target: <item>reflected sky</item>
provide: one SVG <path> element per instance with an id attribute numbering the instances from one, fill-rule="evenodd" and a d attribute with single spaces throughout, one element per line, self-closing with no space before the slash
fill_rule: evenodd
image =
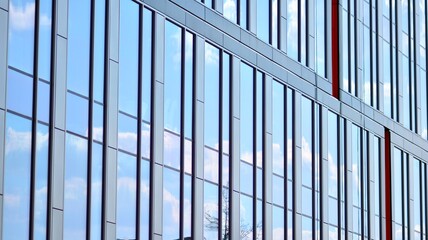
<path id="1" fill-rule="evenodd" d="M 263 41 L 267 43 L 269 43 L 269 28 L 270 30 L 269 23 L 270 10 L 269 7 L 269 2 L 270 0 L 259 1 L 261 0 L 257 1 L 257 37 Z"/>
<path id="2" fill-rule="evenodd" d="M 180 133 L 181 119 L 180 120 L 181 102 L 181 81 L 181 69 L 182 65 L 181 58 L 181 53 L 182 29 L 167 20 L 165 23 L 165 66 L 169 66 L 165 68 L 164 95 L 164 127 L 176 133 Z"/>
<path id="3" fill-rule="evenodd" d="M 33 79 L 30 77 L 21 73 L 15 71 L 11 69 L 8 69 L 7 96 L 7 108 L 14 111 L 22 114 L 31 118 L 32 114 L 32 102 L 33 90 Z"/>
<path id="4" fill-rule="evenodd" d="M 241 104 L 240 109 L 240 135 L 240 147 L 241 159 L 249 163 L 253 163 L 253 140 L 254 136 L 253 127 L 253 89 L 253 73 L 254 69 L 247 65 L 241 62 L 241 76 L 240 74 L 241 80 L 240 87 L 241 85 L 240 100 Z"/>
<path id="5" fill-rule="evenodd" d="M 237 19 L 237 1 L 235 0 L 224 0 L 223 3 L 223 16 L 233 22 L 236 23 Z"/>
<path id="6" fill-rule="evenodd" d="M 67 107 L 66 122 L 66 126 L 67 130 L 78 134 L 84 136 L 88 136 L 88 130 L 87 132 L 88 126 L 88 100 L 77 95 L 69 92 L 67 94 Z"/>
<path id="7" fill-rule="evenodd" d="M 28 239 L 29 233 L 28 234 L 29 225 L 28 223 L 29 215 L 30 181 L 31 145 L 31 121 L 17 116 L 8 112 L 6 116 L 6 128 L 5 133 L 6 135 L 4 173 L 4 185 L 3 208 L 3 239 L 7 240 L 11 239 Z"/>
<path id="8" fill-rule="evenodd" d="M 163 200 L 163 239 L 179 239 L 180 208 L 180 177 L 179 172 L 166 168 L 164 168 L 164 172 L 163 177 L 164 177 Z"/>
<path id="9" fill-rule="evenodd" d="M 135 238 L 136 224 L 135 220 L 136 220 L 136 175 L 136 158 L 128 154 L 123 153 L 119 151 L 118 153 L 117 172 L 117 220 L 116 224 L 117 238 L 127 239 L 127 238 L 131 239 Z"/>
<path id="10" fill-rule="evenodd" d="M 301 114 L 302 112 L 301 121 L 302 130 L 301 128 L 302 140 L 302 176 L 306 176 L 302 178 L 302 183 L 304 186 L 311 187 L 312 185 L 312 101 L 306 98 L 307 97 L 302 97 L 301 105 L 302 109 Z"/>
<path id="11" fill-rule="evenodd" d="M 273 123 L 272 139 L 273 149 L 273 172 L 280 175 L 280 176 L 284 176 L 284 158 L 285 154 L 284 141 L 284 132 L 285 134 L 284 125 L 285 121 L 284 116 L 284 109 L 285 111 L 284 102 L 284 86 L 276 81 L 273 81 L 272 92 L 273 90 L 272 97 L 272 111 L 273 115 L 272 119 Z"/>
<path id="12" fill-rule="evenodd" d="M 120 10 L 121 14 L 120 25 L 120 47 L 119 56 L 120 60 L 119 77 L 119 110 L 123 111 L 137 117 L 138 103 L 137 99 L 138 91 L 139 43 L 139 11 L 140 5 L 130 0 L 125 1 L 120 1 Z"/>
<path id="13" fill-rule="evenodd" d="M 287 55 L 293 59 L 296 60 L 298 59 L 298 8 L 297 0 L 291 0 L 287 1 Z"/>
<path id="14" fill-rule="evenodd" d="M 89 75 L 90 45 L 90 19 L 91 3 L 88 1 L 70 1 L 69 5 L 68 14 L 69 21 L 68 22 L 68 33 L 67 44 L 68 48 L 67 70 L 67 88 L 82 95 L 87 96 L 89 95 L 89 81 L 90 73 Z"/>
<path id="15" fill-rule="evenodd" d="M 205 145 L 213 148 L 218 149 L 219 135 L 219 114 L 220 108 L 219 104 L 220 94 L 220 76 L 219 53 L 219 49 L 214 47 L 206 42 L 205 45 L 205 81 L 204 88 L 205 86 L 204 119 L 204 137 Z"/>
<path id="16" fill-rule="evenodd" d="M 245 195 L 241 194 L 240 197 L 240 227 L 241 239 L 244 240 L 249 240 L 253 238 L 253 205 L 252 198 L 249 197 Z"/>
<path id="17" fill-rule="evenodd" d="M 87 187 L 87 140 L 70 134 L 66 134 L 66 150 L 65 171 L 64 194 L 64 239 L 81 239 L 85 238 L 86 232 L 86 209 Z"/>
<path id="18" fill-rule="evenodd" d="M 218 186 L 204 181 L 204 239 L 218 239 L 218 219 L 219 215 L 218 210 L 218 195 L 219 193 Z"/>
<path id="19" fill-rule="evenodd" d="M 92 175 L 91 182 L 91 227 L 90 231 L 91 235 L 91 239 L 95 240 L 97 239 L 101 240 L 102 208 L 102 185 L 103 163 L 103 150 L 102 145 L 97 143 L 93 143 L 92 148 L 92 166 L 91 173 Z"/>
<path id="20" fill-rule="evenodd" d="M 27 73 L 33 74 L 34 38 L 35 0 L 11 0 L 9 8 L 9 22 L 8 61 L 9 65 L 17 68 Z"/>

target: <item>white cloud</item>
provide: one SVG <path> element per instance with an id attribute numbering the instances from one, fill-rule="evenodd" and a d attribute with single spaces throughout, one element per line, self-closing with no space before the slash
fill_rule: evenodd
<path id="1" fill-rule="evenodd" d="M 213 46 L 209 44 L 205 44 L 205 64 L 210 64 L 208 65 L 215 64 L 219 65 L 219 50 Z"/>
<path id="2" fill-rule="evenodd" d="M 204 175 L 205 179 L 208 179 L 214 182 L 218 183 L 219 175 L 218 177 L 219 169 L 219 163 L 218 152 L 214 150 L 205 147 L 204 154 Z"/>
<path id="3" fill-rule="evenodd" d="M 307 165 L 308 168 L 312 168 L 312 150 L 309 145 L 309 144 L 305 138 L 306 137 L 302 137 L 302 164 Z"/>
<path id="4" fill-rule="evenodd" d="M 21 132 L 17 131 L 10 127 L 9 127 L 6 132 L 6 144 L 5 148 L 6 150 L 6 154 L 16 151 L 30 151 L 31 147 L 31 142 L 32 138 L 31 136 L 31 132 L 27 131 L 25 132 Z M 37 144 L 37 151 L 38 151 L 47 146 L 49 139 L 49 135 L 48 133 L 44 134 L 40 132 L 37 132 L 36 138 Z"/>
<path id="5" fill-rule="evenodd" d="M 20 207 L 21 203 L 21 196 L 19 195 L 9 194 L 5 194 L 4 197 L 4 203 L 6 207 L 17 208 L 15 207 Z"/>
<path id="6" fill-rule="evenodd" d="M 282 228 L 277 228 L 273 229 L 273 240 L 281 240 L 285 239 L 284 233 L 284 229 Z M 289 239 L 291 239 L 290 237 Z"/>
<path id="7" fill-rule="evenodd" d="M 179 224 L 180 215 L 179 214 L 179 199 L 176 198 L 173 194 L 168 191 L 164 189 L 163 194 L 163 199 L 165 203 L 163 204 L 168 204 L 171 209 L 170 211 L 171 215 L 172 216 L 170 216 L 174 223 Z M 165 209 L 166 213 L 168 213 L 167 209 Z"/>
<path id="8" fill-rule="evenodd" d="M 33 2 L 31 3 L 26 3 L 25 6 L 15 6 L 12 2 L 10 5 L 10 14 L 9 12 L 10 20 L 10 26 L 15 30 L 32 30 L 34 29 L 35 21 L 35 3 Z M 51 25 L 51 19 L 47 16 L 43 14 L 40 17 L 40 26 L 45 27 L 50 27 Z"/>
<path id="9" fill-rule="evenodd" d="M 31 132 L 19 132 L 14 130 L 13 128 L 9 127 L 6 131 L 6 140 L 5 151 L 6 155 L 11 152 L 18 151 L 29 151 L 31 148 Z"/>
<path id="10" fill-rule="evenodd" d="M 391 85 L 388 81 L 388 83 L 384 83 L 384 97 L 390 97 L 391 95 L 390 93 L 391 89 Z"/>
<path id="11" fill-rule="evenodd" d="M 223 13 L 224 17 L 232 21 L 232 22 L 236 22 L 237 18 L 237 13 L 236 0 L 225 0 L 223 6 Z"/>
<path id="12" fill-rule="evenodd" d="M 117 181 L 117 187 L 118 191 L 124 191 L 130 193 L 135 196 L 136 194 L 136 181 L 134 178 L 128 177 L 119 177 Z"/>
<path id="13" fill-rule="evenodd" d="M 78 137 L 74 137 L 74 136 L 72 137 L 68 137 L 68 139 L 67 139 L 70 145 L 70 146 L 74 147 L 76 151 L 81 152 L 86 152 L 87 150 L 87 141 L 85 139 Z"/>
<path id="14" fill-rule="evenodd" d="M 118 147 L 125 150 L 129 151 L 133 153 L 136 153 L 137 141 L 137 134 L 132 132 L 119 132 L 118 135 Z"/>
<path id="15" fill-rule="evenodd" d="M 67 200 L 77 200 L 81 198 L 82 196 L 86 196 L 87 191 L 86 180 L 82 178 L 76 177 L 72 178 L 70 178 L 65 180 L 65 185 L 64 198 Z"/>

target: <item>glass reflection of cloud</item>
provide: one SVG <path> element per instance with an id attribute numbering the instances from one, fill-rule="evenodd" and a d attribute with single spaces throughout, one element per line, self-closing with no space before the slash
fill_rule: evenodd
<path id="1" fill-rule="evenodd" d="M 237 17 L 237 11 L 236 0 L 225 0 L 223 4 L 223 13 L 224 17 L 235 23 L 236 23 Z"/>

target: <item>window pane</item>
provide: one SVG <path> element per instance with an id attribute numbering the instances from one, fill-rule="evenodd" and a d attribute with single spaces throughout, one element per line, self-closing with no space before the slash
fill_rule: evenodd
<path id="1" fill-rule="evenodd" d="M 237 19 L 237 0 L 223 0 L 223 16 L 228 19 L 234 23 L 236 23 Z"/>
<path id="2" fill-rule="evenodd" d="M 191 238 L 192 224 L 192 177 L 186 174 L 184 177 L 184 195 L 183 199 L 184 203 L 183 216 L 183 234 L 185 239 L 187 238 Z"/>
<path id="3" fill-rule="evenodd" d="M 67 107 L 66 126 L 67 130 L 82 136 L 88 136 L 88 100 L 69 92 L 67 94 Z"/>
<path id="4" fill-rule="evenodd" d="M 302 111 L 301 122 L 302 130 L 301 128 L 302 140 L 302 177 L 302 183 L 303 185 L 312 188 L 312 101 L 302 96 L 301 113 Z"/>
<path id="5" fill-rule="evenodd" d="M 218 186 L 207 182 L 205 182 L 204 185 L 204 239 L 218 239 L 218 219 L 219 215 L 218 210 Z"/>
<path id="6" fill-rule="evenodd" d="M 51 46 L 52 16 L 52 0 L 41 0 L 39 3 L 40 12 L 39 29 L 39 34 L 38 38 L 39 42 L 38 61 L 38 70 L 39 78 L 46 80 L 46 81 L 50 81 L 51 50 Z M 24 47 L 21 44 L 20 47 Z"/>
<path id="7" fill-rule="evenodd" d="M 147 122 L 150 122 L 151 112 L 151 97 L 152 75 L 152 51 L 153 45 L 152 40 L 153 22 L 152 20 L 153 16 L 153 12 L 145 8 L 144 7 L 143 14 L 143 46 L 142 44 L 143 50 L 143 55 L 142 53 L 143 61 L 143 70 L 142 97 L 143 101 L 142 102 L 142 119 Z"/>
<path id="8" fill-rule="evenodd" d="M 205 146 L 204 151 L 204 178 L 213 182 L 218 183 L 219 177 L 218 179 L 219 171 L 219 155 L 218 151 L 212 149 Z"/>
<path id="9" fill-rule="evenodd" d="M 93 127 L 93 139 L 98 141 L 101 142 L 103 141 L 103 109 L 104 111 L 103 106 L 97 103 L 94 103 L 93 106 L 93 120 L 92 118 L 93 123 L 91 124 L 93 124 L 92 129 Z"/>
<path id="10" fill-rule="evenodd" d="M 136 158 L 130 155 L 123 153 L 119 151 L 117 156 L 118 160 L 117 165 L 117 206 L 116 210 L 117 212 L 116 233 L 118 239 L 135 239 L 136 227 L 136 183 L 137 179 L 136 172 Z"/>
<path id="11" fill-rule="evenodd" d="M 142 161 L 141 159 L 141 173 L 140 204 L 140 235 L 142 239 L 147 239 L 149 236 L 149 211 L 150 207 L 149 203 L 150 195 L 150 162 L 143 159 Z"/>
<path id="12" fill-rule="evenodd" d="M 139 58 L 139 5 L 133 1 L 129 0 L 120 1 L 120 10 L 121 14 L 120 25 L 120 47 L 119 56 L 120 60 L 119 77 L 120 77 L 119 84 L 119 110 L 123 111 L 133 116 L 137 116 L 138 102 L 138 80 Z"/>
<path id="13" fill-rule="evenodd" d="M 164 167 L 164 172 L 163 204 L 163 239 L 179 239 L 179 234 L 180 212 L 179 208 L 180 204 L 180 177 L 179 172 Z"/>
<path id="14" fill-rule="evenodd" d="M 95 0 L 95 24 L 94 29 L 95 27 L 94 34 L 94 52 L 93 75 L 94 87 L 93 92 L 95 100 L 103 104 L 104 88 L 104 63 L 105 53 L 104 55 L 105 49 L 105 22 L 106 0 Z"/>
<path id="15" fill-rule="evenodd" d="M 48 180 L 48 158 L 49 136 L 49 130 L 48 126 L 41 124 L 37 124 L 37 136 L 36 143 L 37 147 L 36 156 L 35 188 L 35 206 L 34 225 L 34 239 L 46 239 L 47 208 Z"/>
<path id="16" fill-rule="evenodd" d="M 338 177 L 338 166 L 337 162 L 338 156 L 338 143 L 337 134 L 338 126 L 337 115 L 331 112 L 328 112 L 328 195 L 336 198 L 338 197 L 337 192 L 338 187 L 337 183 Z"/>
<path id="17" fill-rule="evenodd" d="M 219 53 L 219 49 L 218 49 L 207 43 L 205 43 L 205 81 L 204 85 L 205 87 L 204 118 L 205 122 L 204 127 L 204 137 L 205 145 L 215 149 L 219 149 L 219 101 L 220 91 L 219 87 L 220 79 Z"/>
<path id="18" fill-rule="evenodd" d="M 240 25 L 243 29 L 247 29 L 247 21 L 248 23 L 247 14 L 247 1 L 249 0 L 240 0 L 239 3 L 240 19 L 239 23 Z"/>
<path id="19" fill-rule="evenodd" d="M 270 14 L 269 3 L 270 0 L 266 0 L 262 1 L 258 0 L 260 1 L 257 1 L 257 37 L 263 41 L 264 41 L 269 44 L 269 18 Z"/>
<path id="20" fill-rule="evenodd" d="M 240 152 L 241 160 L 245 161 L 251 164 L 253 163 L 253 140 L 254 136 L 253 129 L 253 100 L 254 96 L 253 91 L 254 90 L 253 83 L 254 83 L 253 76 L 253 68 L 241 62 L 241 77 L 240 88 L 241 86 L 240 103 L 241 101 L 240 110 L 241 114 L 240 115 L 241 119 L 240 124 L 240 131 L 241 135 L 240 140 Z"/>
<path id="21" fill-rule="evenodd" d="M 240 168 L 240 188 L 241 192 L 243 192 L 253 196 L 253 166 L 245 162 L 241 161 Z"/>
<path id="22" fill-rule="evenodd" d="M 46 123 L 49 123 L 49 117 L 50 97 L 50 85 L 42 81 L 38 81 L 37 106 L 37 119 Z"/>
<path id="23" fill-rule="evenodd" d="M 298 13 L 298 7 L 297 0 L 288 0 L 287 3 L 287 55 L 291 58 L 295 60 L 299 59 L 298 58 Z"/>
<path id="24" fill-rule="evenodd" d="M 119 113 L 118 118 L 118 148 L 122 150 L 126 151 L 132 154 L 136 154 L 137 152 L 137 120 L 134 118 L 129 116 L 122 113 Z"/>
<path id="25" fill-rule="evenodd" d="M 7 108 L 14 111 L 32 118 L 32 107 L 33 85 L 33 79 L 28 76 L 8 68 L 7 95 Z"/>
<path id="26" fill-rule="evenodd" d="M 281 240 L 285 239 L 284 222 L 284 210 L 285 209 L 274 206 L 273 207 L 272 211 L 272 216 L 273 220 L 272 221 L 272 228 L 273 232 L 272 235 L 274 240 Z"/>
<path id="27" fill-rule="evenodd" d="M 249 197 L 245 195 L 241 194 L 240 197 L 240 227 L 241 239 L 247 240 L 252 239 L 253 235 L 253 205 L 252 198 Z"/>
<path id="28" fill-rule="evenodd" d="M 280 206 L 284 206 L 284 189 L 285 191 L 284 184 L 284 179 L 275 175 L 273 175 L 272 178 L 272 199 L 273 203 L 278 205 Z"/>
<path id="29" fill-rule="evenodd" d="M 91 227 L 90 231 L 92 240 L 101 239 L 102 213 L 102 197 L 103 165 L 103 146 L 100 144 L 94 142 L 92 146 L 92 153 L 91 186 Z"/>
<path id="30" fill-rule="evenodd" d="M 90 55 L 90 25 L 91 19 L 90 15 L 91 11 L 91 1 L 70 1 L 68 8 L 68 38 L 67 44 L 68 48 L 67 73 L 67 88 L 77 93 L 88 96 L 89 92 L 89 78 L 90 76 L 89 71 L 90 63 L 89 65 Z"/>
<path id="31" fill-rule="evenodd" d="M 326 48 L 325 43 L 325 18 L 326 20 L 325 13 L 325 2 L 323 1 L 316 1 L 316 56 L 316 71 L 320 76 L 325 77 L 325 72 L 326 68 L 325 57 Z M 348 48 L 342 48 L 345 50 Z M 347 51 L 342 51 L 345 52 Z"/>
<path id="32" fill-rule="evenodd" d="M 35 0 L 11 0 L 9 8 L 9 21 L 8 60 L 9 66 L 11 66 L 32 75 L 33 73 L 34 47 L 34 24 Z"/>
<path id="33" fill-rule="evenodd" d="M 175 133 L 169 132 L 171 131 L 164 130 L 164 164 L 179 170 L 181 166 L 180 163 L 180 136 Z"/>
<path id="34" fill-rule="evenodd" d="M 182 66 L 181 57 L 181 51 L 182 37 L 181 28 L 166 20 L 165 25 L 165 66 L 169 66 L 165 70 L 164 95 L 164 124 L 165 128 L 176 133 L 180 133 L 181 119 L 180 120 L 181 104 L 181 71 Z"/>
<path id="35" fill-rule="evenodd" d="M 64 239 L 84 239 L 86 235 L 86 216 L 87 178 L 87 140 L 83 138 L 70 134 L 66 134 L 66 150 L 65 171 L 64 194 Z"/>
<path id="36" fill-rule="evenodd" d="M 273 114 L 272 118 L 273 122 L 272 141 L 273 147 L 272 145 L 273 157 L 272 162 L 273 168 L 273 172 L 281 176 L 284 176 L 284 156 L 285 152 L 284 141 L 284 132 L 285 134 L 284 125 L 285 122 L 284 117 L 285 117 L 284 112 L 285 108 L 284 107 L 284 86 L 276 81 L 273 81 L 272 91 L 273 89 L 272 98 L 272 114 Z"/>
<path id="37" fill-rule="evenodd" d="M 31 121 L 17 116 L 13 114 L 9 113 L 6 115 L 5 144 L 4 181 L 3 212 L 3 239 L 29 239 L 29 230 L 30 184 L 31 156 Z"/>

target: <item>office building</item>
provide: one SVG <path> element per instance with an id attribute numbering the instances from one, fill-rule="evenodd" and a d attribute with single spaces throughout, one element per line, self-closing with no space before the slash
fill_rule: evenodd
<path id="1" fill-rule="evenodd" d="M 427 193 L 428 130 L 427 41 L 427 1 L 423 0 L 102 0 L 0 0 L 0 231 L 1 239 L 219 239 L 357 239 L 408 240 L 427 239 L 428 224 Z"/>

